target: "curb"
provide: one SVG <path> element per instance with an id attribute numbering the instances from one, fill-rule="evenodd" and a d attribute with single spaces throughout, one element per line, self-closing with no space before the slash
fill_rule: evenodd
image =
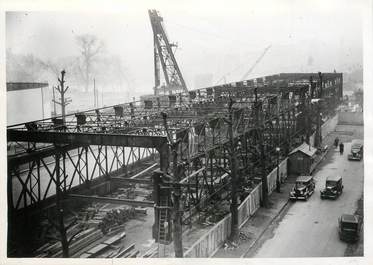
<path id="1" fill-rule="evenodd" d="M 258 241 L 263 235 L 267 230 L 268 228 L 273 222 L 283 211 L 288 204 L 289 204 L 290 200 L 288 199 L 278 212 L 276 214 L 270 221 L 268 224 L 254 241 L 250 244 L 248 248 L 239 258 L 244 258 L 244 257 Z"/>

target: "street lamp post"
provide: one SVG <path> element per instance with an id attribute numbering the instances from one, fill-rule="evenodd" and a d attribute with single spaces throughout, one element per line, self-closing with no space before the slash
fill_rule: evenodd
<path id="1" fill-rule="evenodd" d="M 280 147 L 276 147 L 277 160 L 277 170 L 276 185 L 276 190 L 279 194 L 281 192 L 280 187 L 279 169 L 279 161 L 280 151 Z"/>

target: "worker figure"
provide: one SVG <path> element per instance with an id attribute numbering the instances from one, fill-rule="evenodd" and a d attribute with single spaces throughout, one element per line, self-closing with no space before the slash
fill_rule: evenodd
<path id="1" fill-rule="evenodd" d="M 340 138 L 336 137 L 334 142 L 335 148 L 338 148 L 339 140 L 339 139 Z"/>
<path id="2" fill-rule="evenodd" d="M 344 144 L 341 142 L 339 145 L 340 154 L 342 155 L 344 150 Z"/>

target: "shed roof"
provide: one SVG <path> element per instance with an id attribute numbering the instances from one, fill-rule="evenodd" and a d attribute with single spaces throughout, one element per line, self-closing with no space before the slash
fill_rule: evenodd
<path id="1" fill-rule="evenodd" d="M 289 155 L 290 155 L 299 151 L 307 155 L 308 156 L 312 157 L 316 153 L 317 149 L 311 146 L 306 143 L 304 143 L 302 144 L 293 150 L 291 151 Z"/>
<path id="2" fill-rule="evenodd" d="M 48 83 L 34 82 L 8 82 L 6 83 L 7 91 L 23 90 L 40 88 L 47 87 L 48 85 Z"/>

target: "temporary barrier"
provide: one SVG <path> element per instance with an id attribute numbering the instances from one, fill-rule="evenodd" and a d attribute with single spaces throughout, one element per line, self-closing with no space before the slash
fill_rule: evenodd
<path id="1" fill-rule="evenodd" d="M 213 256 L 216 252 L 227 239 L 231 232 L 231 214 L 229 214 L 220 221 L 215 225 L 207 232 L 185 252 L 184 257 L 193 258 L 198 258 L 209 257 Z M 260 208 L 261 192 L 261 182 L 250 193 L 243 201 L 238 208 L 238 221 L 239 227 L 242 227 L 251 216 Z M 269 188 L 269 193 L 271 193 L 276 186 L 277 168 L 276 168 L 267 176 Z M 284 179 L 287 177 L 287 158 L 279 164 L 279 172 L 281 178 Z"/>
<path id="2" fill-rule="evenodd" d="M 246 198 L 240 205 L 238 208 L 238 219 L 239 227 L 241 227 L 256 211 L 260 206 L 260 194 L 261 184 L 258 184 L 250 193 Z"/>
<path id="3" fill-rule="evenodd" d="M 209 257 L 216 253 L 216 252 L 228 237 L 231 231 L 231 214 L 229 214 L 214 226 L 207 232 L 196 242 L 185 252 L 184 257 L 191 258 L 196 258 Z"/>
<path id="4" fill-rule="evenodd" d="M 277 168 L 276 166 L 267 177 L 268 187 L 268 193 L 271 194 L 276 187 L 277 183 Z M 279 181 L 281 182 L 285 181 L 284 180 L 287 176 L 287 157 L 286 159 L 282 161 L 279 165 Z"/>

